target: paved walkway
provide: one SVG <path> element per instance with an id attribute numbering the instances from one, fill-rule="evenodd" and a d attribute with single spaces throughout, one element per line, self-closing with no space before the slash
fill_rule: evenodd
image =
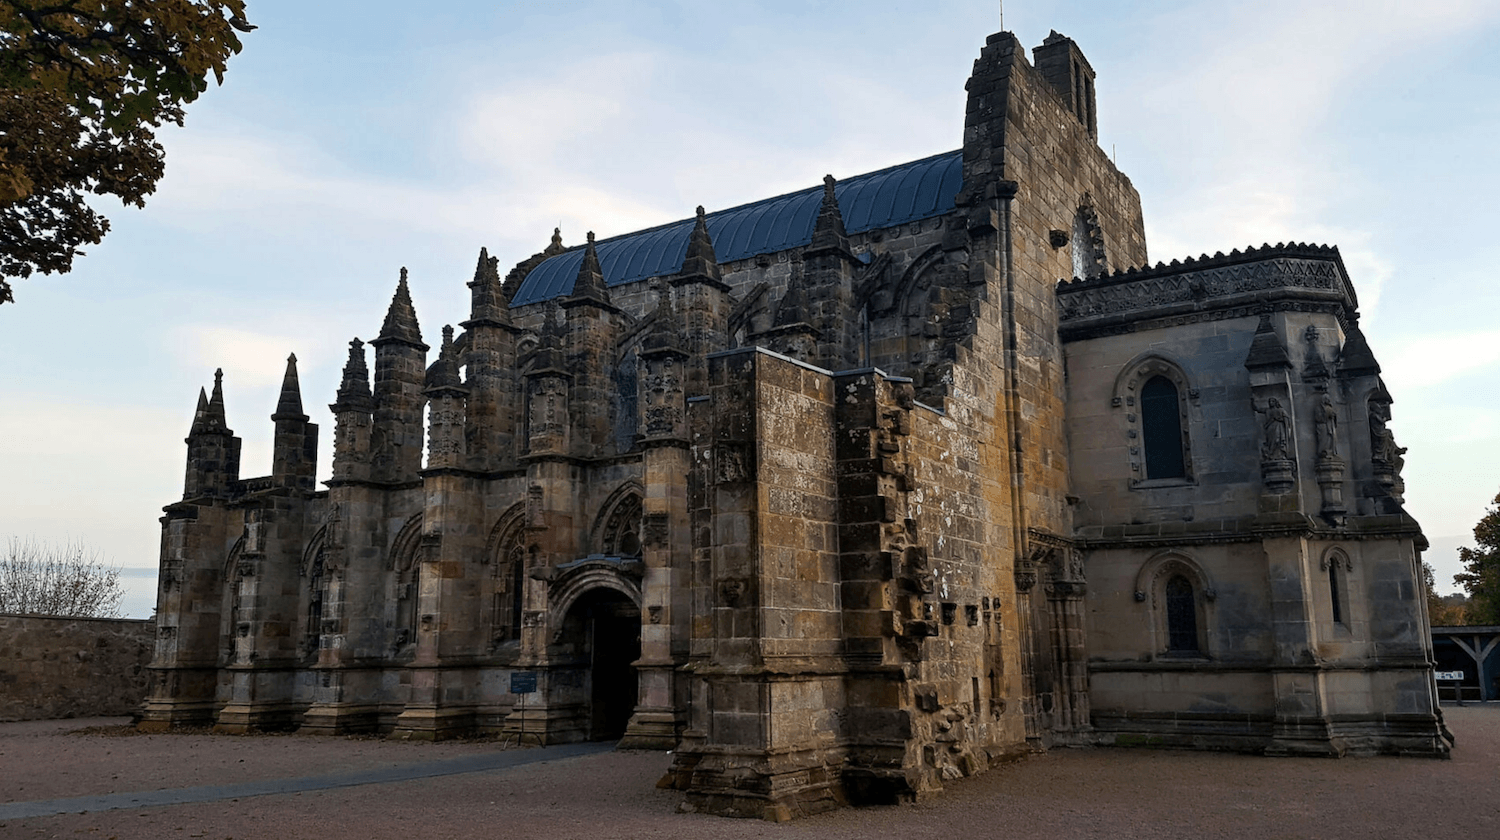
<path id="1" fill-rule="evenodd" d="M 251 797 L 325 790 L 363 785 L 379 784 L 504 769 L 606 752 L 614 748 L 614 742 L 595 742 L 465 756 L 452 759 L 350 772 L 339 772 L 313 776 L 213 785 L 0 804 L 0 821 L 36 817 L 234 800 Z"/>

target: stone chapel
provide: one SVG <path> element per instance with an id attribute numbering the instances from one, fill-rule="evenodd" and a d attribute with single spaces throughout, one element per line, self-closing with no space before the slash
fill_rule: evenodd
<path id="1" fill-rule="evenodd" d="M 674 749 L 668 784 L 700 811 L 783 819 L 843 804 L 911 801 L 1008 757 L 1063 744 L 1179 746 L 1296 755 L 1449 754 L 1434 687 L 1419 557 L 1427 542 L 1403 507 L 1402 454 L 1388 427 L 1393 400 L 1360 327 L 1356 293 L 1336 247 L 1289 243 L 1150 264 L 1138 193 L 1097 144 L 1094 71 L 1075 42 L 1054 32 L 1030 54 L 1008 31 L 989 36 L 970 77 L 960 149 L 630 234 L 566 247 L 561 238 L 506 272 L 482 249 L 469 287 L 470 318 L 426 342 L 403 272 L 371 353 L 355 338 L 334 400 L 333 477 L 316 482 L 317 428 L 304 412 L 293 356 L 275 412 L 271 474 L 243 479 L 220 376 L 199 400 L 188 437 L 184 497 L 164 509 L 153 683 L 140 726 L 211 725 L 228 732 L 278 728 L 427 739 L 522 729 L 543 743 L 620 738 L 622 747 Z"/>

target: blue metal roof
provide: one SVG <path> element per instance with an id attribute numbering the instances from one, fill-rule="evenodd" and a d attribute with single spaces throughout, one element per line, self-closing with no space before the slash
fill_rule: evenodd
<path id="1" fill-rule="evenodd" d="M 962 152 L 955 151 L 845 179 L 836 184 L 835 193 L 848 233 L 855 234 L 941 215 L 953 209 L 955 197 L 962 184 Z M 724 263 L 809 244 L 823 192 L 822 185 L 705 215 L 718 262 Z M 612 287 L 680 271 L 695 220 L 690 219 L 595 242 L 606 284 Z M 545 260 L 525 277 L 513 298 L 511 306 L 531 304 L 571 293 L 584 254 L 581 246 Z"/>

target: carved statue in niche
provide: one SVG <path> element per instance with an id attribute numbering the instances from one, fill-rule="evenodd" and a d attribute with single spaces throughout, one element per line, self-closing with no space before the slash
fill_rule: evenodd
<path id="1" fill-rule="evenodd" d="M 1369 404 L 1369 416 L 1372 458 L 1377 463 L 1394 466 L 1404 450 L 1396 445 L 1393 435 L 1386 425 L 1391 416 L 1389 403 L 1381 400 L 1372 400 Z"/>
<path id="2" fill-rule="evenodd" d="M 545 526 L 545 517 L 543 507 L 544 495 L 544 488 L 538 484 L 533 484 L 527 487 L 526 500 L 526 525 L 530 528 L 540 528 Z"/>
<path id="3" fill-rule="evenodd" d="M 1264 438 L 1262 449 L 1262 461 L 1291 460 L 1289 445 L 1289 429 L 1290 417 L 1277 398 L 1268 399 L 1267 406 L 1262 413 L 1267 416 L 1263 424 Z"/>
<path id="4" fill-rule="evenodd" d="M 1391 419 L 1389 398 L 1382 399 L 1378 396 L 1369 401 L 1369 417 L 1372 463 L 1377 481 L 1386 489 L 1388 493 L 1399 501 L 1404 494 L 1404 483 L 1401 477 L 1401 472 L 1404 466 L 1404 456 L 1408 448 L 1398 446 L 1386 423 Z"/>
<path id="5" fill-rule="evenodd" d="M 672 434 L 677 428 L 682 416 L 680 407 L 682 388 L 678 374 L 676 361 L 671 355 L 646 361 L 645 390 L 645 433 L 649 436 Z"/>
<path id="6" fill-rule="evenodd" d="M 1337 427 L 1338 421 L 1336 409 L 1329 395 L 1324 393 L 1315 409 L 1315 417 L 1319 448 L 1318 453 L 1319 458 L 1338 458 L 1337 435 Z"/>
<path id="7" fill-rule="evenodd" d="M 714 464 L 716 483 L 729 483 L 744 480 L 748 475 L 745 462 L 745 454 L 740 444 L 722 443 L 715 450 L 715 460 Z"/>
<path id="8" fill-rule="evenodd" d="M 566 399 L 566 384 L 562 379 L 550 376 L 536 379 L 531 386 L 531 402 L 530 407 L 531 435 L 533 439 L 560 439 L 563 435 L 567 416 Z"/>

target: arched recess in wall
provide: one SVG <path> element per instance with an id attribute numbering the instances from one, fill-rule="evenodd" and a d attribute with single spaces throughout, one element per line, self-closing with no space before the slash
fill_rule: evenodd
<path id="1" fill-rule="evenodd" d="M 505 644 L 519 639 L 524 611 L 524 597 L 529 551 L 525 528 L 525 501 L 513 505 L 500 516 L 492 528 L 486 544 L 483 560 L 489 567 L 489 574 L 485 575 L 483 582 L 487 626 L 490 628 L 491 652 Z"/>
<path id="2" fill-rule="evenodd" d="M 1111 404 L 1119 419 L 1124 432 L 1131 487 L 1148 483 L 1191 484 L 1195 479 L 1192 444 L 1192 419 L 1190 407 L 1198 395 L 1183 367 L 1174 360 L 1157 351 L 1138 355 L 1124 366 L 1116 379 Z"/>
<path id="3" fill-rule="evenodd" d="M 1354 568 L 1348 553 L 1341 547 L 1336 545 L 1326 549 L 1321 556 L 1319 566 L 1324 578 L 1323 583 L 1326 588 L 1326 607 L 1333 624 L 1349 629 L 1351 625 L 1350 580 L 1349 574 Z"/>
<path id="4" fill-rule="evenodd" d="M 898 360 L 890 361 L 881 353 L 875 354 L 879 363 L 888 365 L 895 372 L 912 378 L 920 401 L 939 406 L 945 393 L 943 378 L 944 363 L 951 359 L 951 348 L 973 326 L 976 302 L 967 287 L 967 256 L 962 253 L 952 254 L 935 245 L 918 255 L 907 267 L 895 285 L 892 316 L 897 318 L 904 351 Z"/>
<path id="5" fill-rule="evenodd" d="M 903 320 L 903 334 L 906 338 L 908 356 L 929 346 L 941 331 L 941 325 L 935 319 L 939 313 L 933 311 L 932 289 L 938 278 L 937 269 L 942 264 L 944 255 L 940 246 L 934 245 L 916 256 L 897 279 L 892 290 L 891 310 L 899 314 Z"/>
<path id="6" fill-rule="evenodd" d="M 415 645 L 421 568 L 419 557 L 423 516 L 419 512 L 405 522 L 393 541 L 389 557 L 388 577 L 390 586 L 386 619 L 390 649 L 393 655 L 412 651 Z"/>
<path id="7" fill-rule="evenodd" d="M 1108 267 L 1104 235 L 1092 197 L 1089 193 L 1084 193 L 1074 217 L 1070 240 L 1074 276 L 1080 278 L 1095 278 L 1107 273 Z"/>
<path id="8" fill-rule="evenodd" d="M 642 555 L 642 506 L 643 490 L 640 484 L 629 480 L 614 490 L 601 507 L 593 528 L 591 544 L 597 548 L 598 552 L 607 556 L 638 557 Z"/>
<path id="9" fill-rule="evenodd" d="M 241 535 L 232 546 L 226 558 L 221 577 L 222 590 L 220 620 L 220 640 L 219 663 L 223 665 L 233 664 L 235 653 L 235 639 L 243 635 L 248 636 L 250 628 L 246 621 L 241 628 L 239 614 L 242 604 L 242 599 L 238 567 L 246 542 L 245 536 Z M 182 585 L 182 581 L 173 581 L 162 585 Z"/>
<path id="10" fill-rule="evenodd" d="M 326 525 L 315 533 L 305 549 L 299 564 L 299 603 L 297 641 L 299 659 L 309 663 L 317 658 L 327 604 L 328 588 L 328 576 L 325 564 Z"/>
<path id="11" fill-rule="evenodd" d="M 1161 659 L 1184 658 L 1213 658 L 1213 608 L 1217 595 L 1213 581 L 1200 563 L 1182 551 L 1168 550 L 1153 556 L 1144 563 L 1136 576 L 1134 598 L 1137 603 L 1144 606 L 1150 633 L 1152 657 Z"/>
<path id="12" fill-rule="evenodd" d="M 749 336 L 770 328 L 774 313 L 771 306 L 773 295 L 770 294 L 770 285 L 762 281 L 745 294 L 743 298 L 733 304 L 727 322 L 727 332 L 732 347 L 746 346 Z"/>
<path id="13" fill-rule="evenodd" d="M 549 609 L 548 626 L 554 629 L 554 634 L 561 632 L 568 613 L 581 596 L 598 589 L 609 589 L 625 595 L 635 606 L 637 610 L 641 609 L 643 600 L 639 583 L 623 573 L 619 567 L 609 561 L 595 560 L 587 562 L 564 578 L 556 582 L 549 594 Z"/>

